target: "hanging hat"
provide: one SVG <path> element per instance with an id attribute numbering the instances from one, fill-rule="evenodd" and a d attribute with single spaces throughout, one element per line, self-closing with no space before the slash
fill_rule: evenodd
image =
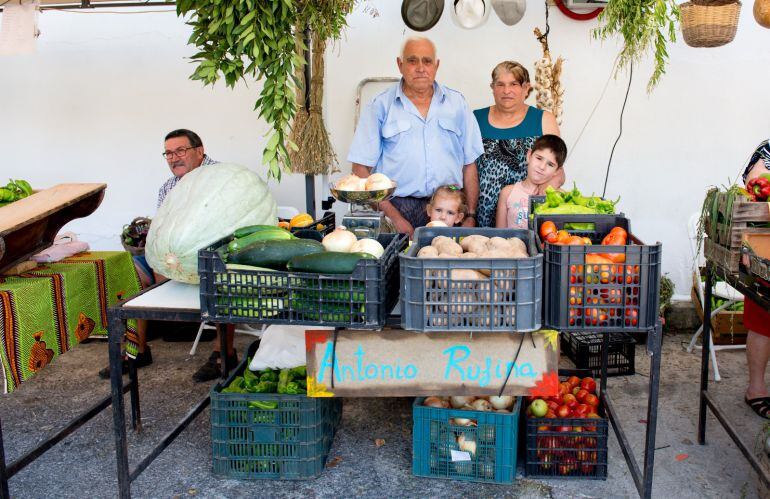
<path id="1" fill-rule="evenodd" d="M 467 29 L 474 29 L 484 24 L 488 19 L 491 8 L 489 0 L 453 0 L 452 16 L 456 24 L 461 27 Z"/>
<path id="2" fill-rule="evenodd" d="M 439 20 L 444 10 L 444 0 L 404 0 L 402 4 L 401 13 L 403 21 L 409 28 L 415 31 L 426 31 L 432 28 Z"/>
<path id="3" fill-rule="evenodd" d="M 503 23 L 509 26 L 512 26 L 519 22 L 524 16 L 526 9 L 526 0 L 491 0 L 491 3 L 494 10 Z"/>

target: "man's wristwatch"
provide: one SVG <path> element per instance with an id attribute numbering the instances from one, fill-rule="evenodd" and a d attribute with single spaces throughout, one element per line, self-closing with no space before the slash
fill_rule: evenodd
<path id="1" fill-rule="evenodd" d="M 477 220 L 477 214 L 474 212 L 470 213 L 468 213 L 466 214 L 466 218 L 471 218 L 475 220 Z"/>

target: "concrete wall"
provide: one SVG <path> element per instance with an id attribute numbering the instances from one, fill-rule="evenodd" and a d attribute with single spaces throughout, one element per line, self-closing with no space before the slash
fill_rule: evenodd
<path id="1" fill-rule="evenodd" d="M 103 205 L 93 216 L 70 225 L 96 248 L 117 248 L 119 228 L 136 215 L 153 215 L 157 188 L 170 174 L 161 155 L 163 133 L 184 126 L 200 132 L 209 153 L 216 159 L 242 163 L 262 173 L 261 155 L 266 127 L 252 110 L 260 83 L 239 84 L 234 91 L 222 85 L 206 88 L 187 79 L 193 68 L 186 58 L 195 51 L 186 44 L 190 29 L 169 10 L 153 13 L 45 12 L 40 15 L 41 35 L 36 56 L 0 57 L 0 144 L 2 177 L 22 177 L 41 187 L 61 182 L 100 181 L 110 185 Z M 689 217 L 698 210 L 707 186 L 726 184 L 737 176 L 752 149 L 770 134 L 766 71 L 770 64 L 770 32 L 755 24 L 749 3 L 743 9 L 736 41 L 722 48 L 692 49 L 680 41 L 670 47 L 670 66 L 659 87 L 649 96 L 644 90 L 653 66 L 648 58 L 635 67 L 624 120 L 623 135 L 615 151 L 607 192 L 608 197 L 622 196 L 621 209 L 632 218 L 634 232 L 647 241 L 661 240 L 665 248 L 664 269 L 677 282 L 677 293 L 688 295 L 690 248 L 686 227 Z M 567 89 L 562 134 L 571 151 L 566 170 L 569 184 L 574 180 L 582 190 L 601 192 L 610 151 L 618 133 L 620 111 L 629 78 L 626 72 L 612 79 L 612 69 L 620 43 L 592 41 L 590 30 L 597 22 L 576 22 L 551 9 L 551 54 L 566 57 L 563 81 Z M 402 40 L 411 34 L 400 18 L 400 1 L 369 1 L 379 12 L 378 18 L 359 10 L 352 15 L 344 39 L 328 49 L 324 111 L 337 155 L 344 160 L 352 135 L 356 84 L 369 76 L 398 76 L 395 59 Z M 541 2 L 531 2 L 522 22 L 507 28 L 493 13 L 484 27 L 466 32 L 452 23 L 448 9 L 437 26 L 426 33 L 439 45 L 439 81 L 464 93 L 472 108 L 490 105 L 489 72 L 499 60 L 516 59 L 534 71 L 534 61 L 542 55 L 532 31 L 535 26 L 544 27 L 545 15 Z M 271 182 L 277 202 L 304 208 L 304 178 L 288 175 L 280 185 Z M 366 87 L 364 97 L 371 97 L 378 87 Z M 325 181 L 317 180 L 320 199 Z M 341 162 L 342 171 L 349 172 L 349 164 Z"/>

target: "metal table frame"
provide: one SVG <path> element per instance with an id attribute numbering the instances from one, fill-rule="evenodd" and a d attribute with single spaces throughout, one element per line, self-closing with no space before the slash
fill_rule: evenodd
<path id="1" fill-rule="evenodd" d="M 141 413 L 139 395 L 139 386 L 135 364 L 130 358 L 128 363 L 130 382 L 128 388 L 124 387 L 121 369 L 122 353 L 121 345 L 126 327 L 126 319 L 136 319 L 197 322 L 201 320 L 200 309 L 131 307 L 129 302 L 162 284 L 146 289 L 141 293 L 110 308 L 108 314 L 109 359 L 111 380 L 111 401 L 113 408 L 113 425 L 116 449 L 119 497 L 124 498 L 131 498 L 130 485 L 152 462 L 211 402 L 208 394 L 197 402 L 177 424 L 158 442 L 154 448 L 131 469 L 129 465 L 125 412 L 123 396 L 126 391 L 130 391 L 132 428 L 136 431 L 141 431 Z M 220 341 L 220 352 L 226 352 L 226 325 L 217 323 L 216 326 Z M 226 378 L 231 367 L 228 362 L 227 355 L 223 355 L 222 377 Z"/>
<path id="2" fill-rule="evenodd" d="M 742 440 L 733 425 L 708 391 L 710 343 L 708 339 L 711 332 L 711 303 L 712 291 L 715 279 L 718 276 L 745 296 L 753 300 L 765 309 L 770 309 L 770 294 L 763 292 L 757 285 L 751 284 L 754 279 L 742 272 L 738 275 L 732 274 L 711 262 L 707 262 L 706 271 L 706 280 L 704 298 L 704 319 L 703 323 L 701 369 L 699 398 L 698 441 L 699 445 L 705 445 L 707 408 L 711 411 L 738 448 L 754 469 L 766 487 L 770 487 L 770 474 L 759 462 L 747 443 Z"/>

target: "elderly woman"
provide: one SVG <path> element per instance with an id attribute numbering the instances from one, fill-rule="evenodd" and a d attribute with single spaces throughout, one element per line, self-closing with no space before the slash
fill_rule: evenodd
<path id="1" fill-rule="evenodd" d="M 744 318 L 744 323 L 749 332 L 746 341 L 746 350 L 748 369 L 748 385 L 745 395 L 745 401 L 755 413 L 764 418 L 770 419 L 770 394 L 765 384 L 765 375 L 767 364 L 770 359 L 770 312 L 762 308 L 748 297 L 745 297 Z M 743 180 L 746 184 L 752 179 L 764 174 L 770 173 L 770 146 L 767 140 L 759 145 L 752 155 L 743 174 Z"/>
<path id="2" fill-rule="evenodd" d="M 479 199 L 476 217 L 478 226 L 485 227 L 494 226 L 498 197 L 502 187 L 522 181 L 527 175 L 526 153 L 536 139 L 545 134 L 561 135 L 554 114 L 532 107 L 524 102 L 532 91 L 528 71 L 521 64 L 511 61 L 505 61 L 498 64 L 492 72 L 491 87 L 495 105 L 473 111 L 483 138 L 484 153 L 477 161 L 479 181 Z M 555 187 L 560 187 L 564 181 L 563 169 L 560 174 L 554 179 Z"/>

